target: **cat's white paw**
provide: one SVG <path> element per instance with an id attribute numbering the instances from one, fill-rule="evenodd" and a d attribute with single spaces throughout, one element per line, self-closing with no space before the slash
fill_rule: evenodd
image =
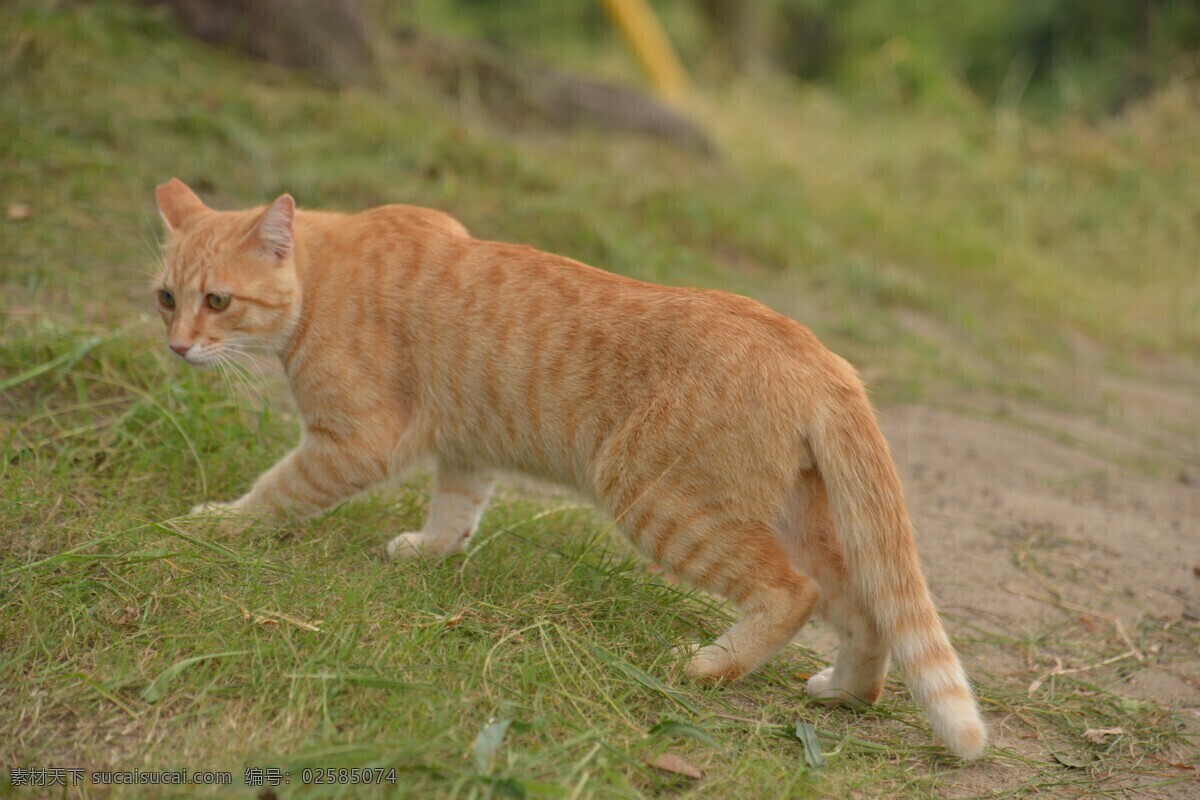
<path id="1" fill-rule="evenodd" d="M 233 513 L 234 502 L 206 502 L 198 504 L 191 509 L 189 513 L 194 516 L 208 516 L 227 515 Z"/>
<path id="2" fill-rule="evenodd" d="M 421 557 L 426 554 L 422 547 L 424 536 L 420 531 L 402 533 L 391 540 L 386 547 L 387 556 L 393 560 L 401 560 Z"/>
<path id="3" fill-rule="evenodd" d="M 838 700 L 836 696 L 830 696 L 832 679 L 834 667 L 830 666 L 818 673 L 811 676 L 808 680 L 806 686 L 807 693 L 814 698 L 824 700 Z"/>
<path id="4" fill-rule="evenodd" d="M 855 696 L 850 692 L 840 687 L 834 685 L 834 667 L 830 666 L 809 678 L 806 687 L 808 695 L 822 703 L 832 705 L 838 704 L 860 708 L 865 706 L 868 702 Z"/>
<path id="5" fill-rule="evenodd" d="M 408 532 L 399 535 L 389 542 L 386 549 L 389 558 L 396 560 L 409 559 L 418 557 L 439 559 L 463 552 L 469 533 L 458 537 L 419 532 Z"/>
<path id="6" fill-rule="evenodd" d="M 213 528 L 222 533 L 239 533 L 250 527 L 254 521 L 253 517 L 245 514 L 234 502 L 206 502 L 194 506 L 189 513 L 193 516 L 197 516 L 213 518 L 217 520 Z"/>

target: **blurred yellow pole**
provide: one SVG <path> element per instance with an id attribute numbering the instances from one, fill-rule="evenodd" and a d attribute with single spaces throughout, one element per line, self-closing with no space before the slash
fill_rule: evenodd
<path id="1" fill-rule="evenodd" d="M 653 10 L 646 0 L 601 0 L 602 4 L 649 76 L 656 90 L 665 98 L 672 101 L 679 100 L 687 91 L 689 82 L 686 72 Z"/>

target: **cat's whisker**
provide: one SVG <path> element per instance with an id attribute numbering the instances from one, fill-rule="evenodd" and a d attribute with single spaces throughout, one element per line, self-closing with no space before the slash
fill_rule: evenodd
<path id="1" fill-rule="evenodd" d="M 227 342 L 222 355 L 222 359 L 229 369 L 240 378 L 247 390 L 265 404 L 269 394 L 266 388 L 266 377 L 262 365 L 254 354 L 249 353 L 242 349 L 243 342 Z"/>
<path id="2" fill-rule="evenodd" d="M 240 365 L 243 369 L 252 370 L 260 385 L 265 387 L 267 376 L 263 365 L 252 355 L 247 354 L 243 356 L 243 360 Z"/>
<path id="3" fill-rule="evenodd" d="M 225 380 L 229 391 L 236 403 L 242 398 L 243 393 L 240 389 L 244 382 L 242 378 L 232 367 L 232 361 L 222 358 L 216 362 L 220 368 L 221 373 Z"/>
<path id="4" fill-rule="evenodd" d="M 166 270 L 166 263 L 164 253 L 164 249 L 161 242 L 158 238 L 157 232 L 153 226 L 149 229 L 155 241 L 153 245 L 146 239 L 145 232 L 146 228 L 139 228 L 138 235 L 147 252 L 156 266 L 156 269 L 150 273 L 151 279 L 155 275 Z"/>
<path id="5" fill-rule="evenodd" d="M 224 362 L 233 375 L 237 376 L 248 393 L 257 398 L 258 402 L 264 404 L 268 402 L 267 392 L 261 374 L 257 380 L 248 371 L 246 365 L 233 358 L 229 358 Z"/>
<path id="6" fill-rule="evenodd" d="M 222 353 L 213 363 L 217 368 L 226 384 L 227 389 L 231 394 L 235 396 L 239 394 L 235 385 L 235 379 L 240 378 L 231 368 L 232 361 Z"/>
<path id="7" fill-rule="evenodd" d="M 231 376 L 241 389 L 239 393 L 239 399 L 249 399 L 255 407 L 268 405 L 268 398 L 264 389 L 247 374 L 244 367 L 232 359 L 228 359 L 224 363 Z"/>
<path id="8" fill-rule="evenodd" d="M 146 269 L 142 267 L 137 267 L 125 265 L 117 266 L 117 271 L 125 273 L 133 273 L 143 278 L 148 282 L 154 277 L 155 271 Z"/>
<path id="9" fill-rule="evenodd" d="M 265 344 L 249 344 L 242 342 L 227 342 L 226 347 L 238 353 L 250 353 L 274 356 L 278 354 L 278 349 L 273 346 Z"/>
<path id="10" fill-rule="evenodd" d="M 143 241 L 151 252 L 158 260 L 162 260 L 162 255 L 164 251 L 163 243 L 158 236 L 157 226 L 153 224 L 148 228 L 154 240 L 154 245 L 152 248 L 149 242 L 145 240 L 144 228 L 139 229 L 139 234 Z"/>
<path id="11" fill-rule="evenodd" d="M 227 393 L 236 407 L 238 402 L 237 392 L 235 391 L 229 376 L 227 372 L 226 367 L 222 360 L 218 358 L 214 363 L 217 373 L 220 377 L 226 389 Z"/>
<path id="12" fill-rule="evenodd" d="M 263 364 L 255 353 L 250 352 L 235 345 L 227 345 L 227 351 L 237 359 L 232 363 L 237 363 L 240 368 L 247 369 L 252 369 L 260 381 L 265 381 L 266 377 Z"/>

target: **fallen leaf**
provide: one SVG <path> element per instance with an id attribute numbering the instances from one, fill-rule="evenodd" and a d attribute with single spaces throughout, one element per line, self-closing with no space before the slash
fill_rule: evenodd
<path id="1" fill-rule="evenodd" d="M 114 616 L 112 619 L 113 624 L 120 625 L 130 624 L 140 618 L 141 613 L 139 608 L 132 606 L 126 606 L 119 615 Z"/>
<path id="2" fill-rule="evenodd" d="M 714 748 L 719 748 L 719 744 L 707 733 L 701 729 L 689 723 L 670 719 L 666 719 L 657 723 L 649 729 L 648 735 L 670 735 L 694 738 L 707 744 Z"/>
<path id="3" fill-rule="evenodd" d="M 490 773 L 492 761 L 502 744 L 512 722 L 511 718 L 510 719 L 492 720 L 480 730 L 472 746 L 472 759 L 477 772 L 484 774 Z"/>
<path id="4" fill-rule="evenodd" d="M 1086 768 L 1090 762 L 1087 759 L 1064 751 L 1056 751 L 1051 754 L 1057 762 L 1069 768 L 1078 769 Z"/>
<path id="5" fill-rule="evenodd" d="M 1089 729 L 1084 732 L 1083 738 L 1092 743 L 1098 745 L 1106 744 L 1109 736 L 1120 736 L 1124 734 L 1123 728 L 1119 727 L 1111 727 L 1113 728 L 1093 729 Z"/>
<path id="6" fill-rule="evenodd" d="M 810 768 L 815 770 L 821 768 L 824 760 L 814 727 L 810 724 L 802 721 L 797 721 L 794 731 L 796 738 L 800 740 L 803 746 L 805 758 Z"/>
<path id="7" fill-rule="evenodd" d="M 703 779 L 703 773 L 687 761 L 671 752 L 665 752 L 649 762 L 650 766 L 659 770 L 696 780 Z"/>
<path id="8" fill-rule="evenodd" d="M 1174 768 L 1186 771 L 1196 771 L 1200 774 L 1200 769 L 1190 764 L 1178 762 L 1173 762 L 1156 755 L 1147 753 L 1147 755 L 1154 760 Z"/>
<path id="9" fill-rule="evenodd" d="M 25 220 L 31 218 L 32 212 L 27 204 L 16 202 L 8 204 L 6 211 L 7 218 L 14 221 Z"/>

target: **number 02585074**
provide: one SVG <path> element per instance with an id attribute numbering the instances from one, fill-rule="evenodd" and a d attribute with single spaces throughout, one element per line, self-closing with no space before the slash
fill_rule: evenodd
<path id="1" fill-rule="evenodd" d="M 304 784 L 321 785 L 335 784 L 340 785 L 393 784 L 397 783 L 397 772 L 394 768 L 306 768 L 302 770 L 301 779 Z"/>

